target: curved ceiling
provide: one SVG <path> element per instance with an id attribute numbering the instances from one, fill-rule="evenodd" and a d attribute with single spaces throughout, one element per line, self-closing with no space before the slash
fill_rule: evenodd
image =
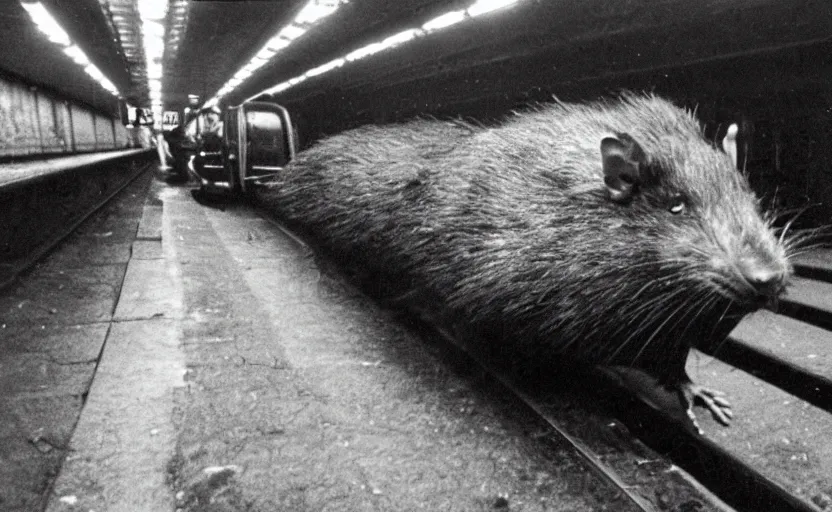
<path id="1" fill-rule="evenodd" d="M 756 54 L 809 45 L 827 45 L 832 35 L 832 4 L 827 0 L 712 0 L 700 3 L 683 0 L 646 1 L 618 0 L 520 0 L 513 6 L 476 18 L 307 80 L 277 95 L 292 102 L 335 91 L 343 97 L 372 97 L 376 92 L 400 88 L 402 96 L 422 81 L 440 89 L 445 104 L 463 104 L 471 98 L 517 90 L 520 97 L 542 87 L 549 94 L 560 84 L 570 84 Z M 281 29 L 292 21 L 308 0 L 240 1 L 178 1 L 187 7 L 186 23 L 175 31 L 177 52 L 171 51 L 173 18 L 169 12 L 167 50 L 164 62 L 163 97 L 167 109 L 184 108 L 189 94 L 199 95 L 203 101 L 211 97 Z M 468 7 L 474 0 L 351 0 L 289 45 L 222 100 L 234 104 L 361 47 L 409 28 L 417 27 L 443 13 Z M 139 29 L 135 0 L 42 0 L 67 31 L 133 104 L 146 104 L 148 97 L 144 64 L 137 51 Z M 17 1 L 0 3 L 0 32 L 3 41 L 16 41 L 0 49 L 0 69 L 103 109 L 113 109 L 113 99 L 36 30 Z M 125 39 L 124 23 L 135 25 L 134 40 Z"/>

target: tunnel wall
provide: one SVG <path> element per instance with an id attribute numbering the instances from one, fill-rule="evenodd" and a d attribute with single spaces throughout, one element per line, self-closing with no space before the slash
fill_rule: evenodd
<path id="1" fill-rule="evenodd" d="M 115 148 L 114 120 L 100 115 L 95 115 L 95 126 L 96 148 L 98 150 L 103 150 Z"/>
<path id="2" fill-rule="evenodd" d="M 103 151 L 136 146 L 135 137 L 120 122 L 93 110 L 85 105 L 65 100 L 45 91 L 8 77 L 0 76 L 0 158 L 36 157 L 94 151 Z"/>
<path id="3" fill-rule="evenodd" d="M 115 136 L 115 145 L 120 148 L 125 147 L 129 147 L 140 146 L 135 141 L 133 131 L 127 128 L 121 123 L 116 121 L 114 124 Z"/>
<path id="4" fill-rule="evenodd" d="M 37 122 L 37 113 L 35 100 L 36 96 L 20 85 L 0 80 L 0 152 L 5 155 L 24 155 L 41 151 Z"/>
<path id="5" fill-rule="evenodd" d="M 76 105 L 71 105 L 71 111 L 75 149 L 78 151 L 94 151 L 96 147 L 95 114 Z"/>

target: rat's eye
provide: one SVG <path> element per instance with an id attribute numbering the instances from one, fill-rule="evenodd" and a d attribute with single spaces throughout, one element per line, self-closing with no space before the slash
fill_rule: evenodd
<path id="1" fill-rule="evenodd" d="M 685 210 L 686 206 L 686 200 L 684 196 L 680 194 L 676 194 L 670 198 L 668 210 L 673 214 L 680 214 Z"/>

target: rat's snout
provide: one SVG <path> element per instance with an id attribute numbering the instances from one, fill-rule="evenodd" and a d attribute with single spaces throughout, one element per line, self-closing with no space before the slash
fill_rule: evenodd
<path id="1" fill-rule="evenodd" d="M 772 299 L 778 297 L 785 289 L 787 277 L 787 271 L 774 264 L 761 261 L 760 259 L 752 257 L 741 258 L 738 264 L 739 269 L 743 278 L 758 296 L 764 297 Z"/>

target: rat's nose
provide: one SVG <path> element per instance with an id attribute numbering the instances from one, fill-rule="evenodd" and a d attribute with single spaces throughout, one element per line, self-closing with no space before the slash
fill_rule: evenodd
<path id="1" fill-rule="evenodd" d="M 761 262 L 745 260 L 741 265 L 741 269 L 743 276 L 748 284 L 760 295 L 773 298 L 777 296 L 785 290 L 785 272 L 760 263 Z"/>

